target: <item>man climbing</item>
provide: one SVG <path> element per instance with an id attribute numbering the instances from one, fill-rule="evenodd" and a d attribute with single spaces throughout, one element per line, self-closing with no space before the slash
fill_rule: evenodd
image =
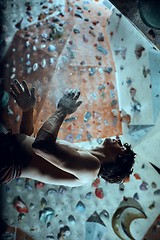
<path id="1" fill-rule="evenodd" d="M 73 114 L 82 103 L 81 101 L 78 101 L 80 95 L 80 91 L 75 90 L 71 90 L 65 93 L 58 103 L 56 111 L 47 119 L 39 130 L 36 138 L 31 136 L 34 130 L 33 123 L 33 111 L 36 101 L 35 88 L 29 89 L 27 83 L 23 80 L 21 85 L 16 79 L 11 85 L 11 94 L 19 106 L 22 110 L 22 120 L 20 126 L 20 134 L 2 133 L 0 135 L 0 145 L 2 157 L 0 161 L 0 183 L 6 183 L 15 178 L 21 177 L 34 179 L 49 184 L 64 185 L 73 187 L 86 184 L 92 181 L 98 176 L 111 183 L 118 183 L 122 181 L 132 173 L 132 167 L 134 163 L 135 153 L 131 150 L 131 146 L 127 144 L 122 145 L 121 140 L 106 138 L 102 144 L 95 148 L 88 150 L 77 147 L 77 146 L 66 141 L 57 140 L 57 136 L 62 123 L 68 114 Z"/>

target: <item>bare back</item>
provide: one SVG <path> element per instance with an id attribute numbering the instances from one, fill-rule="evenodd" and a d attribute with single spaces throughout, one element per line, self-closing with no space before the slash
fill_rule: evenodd
<path id="1" fill-rule="evenodd" d="M 71 187 L 83 185 L 86 183 L 90 182 L 96 177 L 99 170 L 99 164 L 98 159 L 93 156 L 89 151 L 82 149 L 78 147 L 74 144 L 72 144 L 66 141 L 57 140 L 55 144 L 53 144 L 53 151 L 50 153 L 48 153 L 38 149 L 32 149 L 32 144 L 35 138 L 19 134 L 17 137 L 21 143 L 23 149 L 24 149 L 25 153 L 29 160 L 27 165 L 22 171 L 21 177 L 29 178 L 46 183 L 51 184 L 71 186 Z"/>

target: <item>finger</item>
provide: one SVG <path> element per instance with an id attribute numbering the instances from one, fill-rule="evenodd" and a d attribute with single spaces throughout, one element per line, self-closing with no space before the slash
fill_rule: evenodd
<path id="1" fill-rule="evenodd" d="M 74 99 L 75 99 L 75 98 L 77 91 L 76 89 L 72 89 L 70 92 L 70 97 Z"/>
<path id="2" fill-rule="evenodd" d="M 73 93 L 73 90 L 69 90 L 68 92 L 68 96 L 71 97 L 72 97 Z"/>
<path id="3" fill-rule="evenodd" d="M 82 103 L 82 101 L 78 101 L 76 104 L 77 109 Z"/>
<path id="4" fill-rule="evenodd" d="M 66 89 L 63 95 L 63 98 L 67 98 L 68 96 L 69 91 L 70 90 Z"/>
<path id="5" fill-rule="evenodd" d="M 11 90 L 13 89 L 10 89 L 10 94 L 16 101 L 17 97 L 16 94 Z"/>
<path id="6" fill-rule="evenodd" d="M 13 91 L 16 96 L 17 94 L 18 96 L 19 92 L 14 83 L 11 84 L 12 93 Z"/>
<path id="7" fill-rule="evenodd" d="M 16 86 L 20 93 L 23 92 L 23 89 L 21 85 L 18 80 L 14 80 L 14 82 L 16 85 Z"/>
<path id="8" fill-rule="evenodd" d="M 23 79 L 22 84 L 24 88 L 24 90 L 29 96 L 30 94 L 29 89 L 26 81 L 24 80 Z"/>
<path id="9" fill-rule="evenodd" d="M 35 98 L 35 87 L 32 87 L 31 90 L 31 96 L 34 100 Z"/>
<path id="10" fill-rule="evenodd" d="M 78 91 L 80 90 L 76 91 L 74 98 L 76 101 L 78 99 L 80 95 L 80 91 Z"/>

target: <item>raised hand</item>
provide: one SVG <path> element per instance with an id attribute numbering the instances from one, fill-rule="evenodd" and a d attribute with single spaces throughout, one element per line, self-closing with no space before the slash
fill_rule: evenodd
<path id="1" fill-rule="evenodd" d="M 65 114 L 70 114 L 74 113 L 77 109 L 82 103 L 82 101 L 78 101 L 77 103 L 77 101 L 80 95 L 80 92 L 81 91 L 73 89 L 75 90 L 70 90 L 64 94 L 64 96 L 59 100 L 58 105 L 57 107 L 62 109 L 63 110 Z"/>
<path id="2" fill-rule="evenodd" d="M 36 102 L 35 89 L 34 87 L 29 90 L 27 83 L 23 80 L 21 85 L 18 80 L 13 80 L 15 81 L 11 84 L 10 93 L 12 96 L 16 101 L 19 106 L 22 110 L 24 112 L 25 112 L 33 108 Z"/>

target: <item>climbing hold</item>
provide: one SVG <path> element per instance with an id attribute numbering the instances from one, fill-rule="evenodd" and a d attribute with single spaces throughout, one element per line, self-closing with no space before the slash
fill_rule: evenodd
<path id="1" fill-rule="evenodd" d="M 76 118 L 78 117 L 69 117 L 71 118 L 67 118 L 63 121 L 66 122 L 72 122 L 78 119 Z"/>
<path id="2" fill-rule="evenodd" d="M 92 68 L 89 69 L 89 76 L 93 76 L 95 74 L 96 70 L 96 69 L 92 67 Z"/>
<path id="3" fill-rule="evenodd" d="M 41 36 L 44 40 L 47 40 L 49 37 L 50 36 L 46 33 L 42 33 Z"/>
<path id="4" fill-rule="evenodd" d="M 102 70 L 105 72 L 109 74 L 113 71 L 113 68 L 111 67 L 106 67 Z"/>
<path id="5" fill-rule="evenodd" d="M 115 106 L 117 104 L 117 100 L 115 99 L 114 98 L 111 102 L 111 106 Z"/>
<path id="6" fill-rule="evenodd" d="M 100 179 L 98 178 L 97 178 L 93 181 L 92 186 L 97 188 L 100 183 Z"/>
<path id="7" fill-rule="evenodd" d="M 147 217 L 138 201 L 132 198 L 127 198 L 125 197 L 121 203 L 119 205 L 112 217 L 112 227 L 116 235 L 121 239 L 135 239 L 131 234 L 130 230 L 130 226 L 133 220 L 140 218 L 142 218 L 146 219 Z"/>
<path id="8" fill-rule="evenodd" d="M 74 27 L 73 32 L 76 34 L 80 33 L 80 30 L 79 30 L 75 28 Z"/>
<path id="9" fill-rule="evenodd" d="M 32 71 L 32 67 L 27 67 L 27 74 L 30 74 Z"/>
<path id="10" fill-rule="evenodd" d="M 103 47 L 101 45 L 97 45 L 96 49 L 100 52 L 105 55 L 107 55 L 108 51 Z"/>
<path id="11" fill-rule="evenodd" d="M 92 192 L 88 192 L 88 194 L 87 192 L 85 198 L 87 199 L 91 199 L 92 195 Z"/>
<path id="12" fill-rule="evenodd" d="M 38 63 L 35 63 L 33 66 L 33 71 L 36 71 L 38 68 Z"/>
<path id="13" fill-rule="evenodd" d="M 80 213 L 84 212 L 85 210 L 85 205 L 80 201 L 79 201 L 76 206 L 76 211 Z"/>
<path id="14" fill-rule="evenodd" d="M 55 62 L 54 58 L 50 58 L 49 61 L 50 64 L 54 64 Z"/>
<path id="15" fill-rule="evenodd" d="M 59 220 L 59 224 L 61 228 L 64 227 L 64 224 L 62 220 Z"/>
<path id="16" fill-rule="evenodd" d="M 46 238 L 49 239 L 55 239 L 54 235 L 47 235 Z"/>
<path id="17" fill-rule="evenodd" d="M 82 14 L 78 11 L 76 11 L 75 14 L 75 16 L 81 18 L 82 19 L 83 18 Z"/>
<path id="18" fill-rule="evenodd" d="M 136 58 L 139 59 L 142 55 L 142 54 L 145 49 L 142 45 L 137 45 L 135 51 Z"/>
<path id="19" fill-rule="evenodd" d="M 53 39 L 61 38 L 63 36 L 64 32 L 64 31 L 63 27 L 58 25 L 59 24 L 54 24 L 49 27 L 51 28 L 50 37 Z"/>
<path id="20" fill-rule="evenodd" d="M 63 195 L 65 192 L 66 194 L 67 188 L 64 186 L 60 186 L 58 190 L 58 194 Z"/>
<path id="21" fill-rule="evenodd" d="M 157 186 L 158 185 L 154 182 L 151 183 L 152 188 L 156 188 Z"/>
<path id="22" fill-rule="evenodd" d="M 13 205 L 19 213 L 28 213 L 29 210 L 28 209 L 26 205 L 20 197 L 21 196 L 16 196 L 18 197 L 15 197 L 13 201 Z"/>
<path id="23" fill-rule="evenodd" d="M 149 206 L 148 208 L 151 209 L 155 208 L 155 201 L 153 201 Z"/>
<path id="24" fill-rule="evenodd" d="M 9 101 L 9 94 L 5 91 L 1 90 L 0 93 L 0 109 L 5 108 L 7 105 Z"/>
<path id="25" fill-rule="evenodd" d="M 35 181 L 35 188 L 39 189 L 43 188 L 45 184 L 44 183 L 39 181 Z"/>
<path id="26" fill-rule="evenodd" d="M 43 59 L 41 63 L 41 67 L 44 68 L 46 67 L 46 59 Z"/>
<path id="27" fill-rule="evenodd" d="M 90 140 L 91 142 L 92 138 L 91 134 L 87 131 L 87 138 L 89 142 Z"/>
<path id="28" fill-rule="evenodd" d="M 107 210 L 102 210 L 100 214 L 100 217 L 103 219 L 104 218 L 108 219 L 109 218 L 109 214 Z"/>
<path id="29" fill-rule="evenodd" d="M 97 143 L 100 144 L 104 141 L 100 138 L 97 138 Z"/>
<path id="30" fill-rule="evenodd" d="M 154 190 L 154 195 L 160 195 L 160 189 L 159 189 L 155 191 Z"/>
<path id="31" fill-rule="evenodd" d="M 33 189 L 33 188 L 30 183 L 28 178 L 26 178 L 25 181 L 25 188 L 30 190 Z"/>
<path id="32" fill-rule="evenodd" d="M 17 23 L 15 25 L 16 28 L 21 29 L 21 23 L 22 25 L 23 18 L 21 18 L 21 20 Z"/>
<path id="33" fill-rule="evenodd" d="M 36 206 L 32 203 L 30 203 L 29 207 L 31 208 L 29 209 L 34 209 L 35 207 Z"/>
<path id="34" fill-rule="evenodd" d="M 138 173 L 134 173 L 134 176 L 136 180 L 140 180 L 141 178 L 139 174 Z"/>
<path id="35" fill-rule="evenodd" d="M 48 188 L 47 195 L 57 195 L 58 193 L 56 189 L 52 188 L 50 188 L 49 190 Z"/>
<path id="36" fill-rule="evenodd" d="M 28 60 L 26 63 L 26 66 L 30 66 L 31 65 L 31 61 Z"/>
<path id="37" fill-rule="evenodd" d="M 99 33 L 98 40 L 100 42 L 104 41 L 104 38 L 103 33 Z"/>
<path id="38" fill-rule="evenodd" d="M 130 93 L 132 98 L 136 95 L 137 90 L 135 88 L 131 87 L 130 89 Z"/>
<path id="39" fill-rule="evenodd" d="M 41 44 L 40 47 L 42 49 L 46 48 L 46 44 Z"/>
<path id="40" fill-rule="evenodd" d="M 74 140 L 73 135 L 74 134 L 68 134 L 65 138 L 66 141 L 73 143 Z"/>
<path id="41" fill-rule="evenodd" d="M 52 218 L 54 215 L 54 210 L 52 208 L 46 207 L 48 208 L 45 208 L 39 212 L 39 220 L 45 223 L 50 222 Z"/>
<path id="42" fill-rule="evenodd" d="M 22 222 L 24 220 L 25 216 L 25 214 L 24 213 L 20 213 L 18 216 L 18 222 Z"/>
<path id="43" fill-rule="evenodd" d="M 45 198 L 42 198 L 41 201 L 41 206 L 44 210 L 45 206 L 46 208 L 47 202 Z"/>
<path id="44" fill-rule="evenodd" d="M 89 41 L 85 34 L 83 34 L 83 41 L 86 43 Z"/>
<path id="45" fill-rule="evenodd" d="M 93 30 L 89 30 L 89 32 L 94 38 L 96 35 Z"/>
<path id="46" fill-rule="evenodd" d="M 58 237 L 59 240 L 61 240 L 65 239 L 70 236 L 71 232 L 70 233 L 70 228 L 67 226 L 63 226 L 65 227 L 60 228 L 60 232 L 59 232 L 57 237 Z"/>
<path id="47" fill-rule="evenodd" d="M 119 55 L 119 53 L 122 58 L 123 59 L 127 58 L 126 57 L 127 48 L 121 47 L 123 48 L 119 48 L 114 50 L 116 55 Z"/>
<path id="48" fill-rule="evenodd" d="M 71 215 L 68 217 L 68 221 L 72 224 L 76 223 L 75 222 L 75 219 L 73 215 Z"/>
<path id="49" fill-rule="evenodd" d="M 141 185 L 140 184 L 140 189 L 143 191 L 148 190 L 148 186 L 147 188 L 148 184 L 148 183 L 144 181 L 143 181 Z"/>
<path id="50" fill-rule="evenodd" d="M 110 89 L 110 98 L 114 98 L 115 96 L 115 92 L 114 91 Z"/>
<path id="51" fill-rule="evenodd" d="M 133 197 L 135 200 L 139 200 L 139 196 L 138 193 L 135 193 Z"/>
<path id="52" fill-rule="evenodd" d="M 28 41 L 26 41 L 25 46 L 28 48 L 30 46 L 30 42 Z"/>
<path id="53" fill-rule="evenodd" d="M 53 45 L 49 45 L 48 50 L 50 52 L 54 52 L 56 49 L 57 48 Z"/>
<path id="54" fill-rule="evenodd" d="M 101 199 L 105 198 L 104 197 L 104 193 L 102 188 L 96 188 L 95 191 L 96 198 L 97 197 Z"/>
<path id="55" fill-rule="evenodd" d="M 33 51 L 37 51 L 37 47 L 35 46 L 32 47 Z"/>
<path id="56" fill-rule="evenodd" d="M 119 189 L 120 191 L 124 191 L 124 184 L 122 183 L 119 184 Z"/>
<path id="57" fill-rule="evenodd" d="M 82 135 L 81 134 L 77 134 L 76 136 L 76 140 L 78 140 L 82 139 Z"/>
<path id="58" fill-rule="evenodd" d="M 91 112 L 86 112 L 84 116 L 84 122 L 88 122 L 92 115 L 91 116 Z"/>

